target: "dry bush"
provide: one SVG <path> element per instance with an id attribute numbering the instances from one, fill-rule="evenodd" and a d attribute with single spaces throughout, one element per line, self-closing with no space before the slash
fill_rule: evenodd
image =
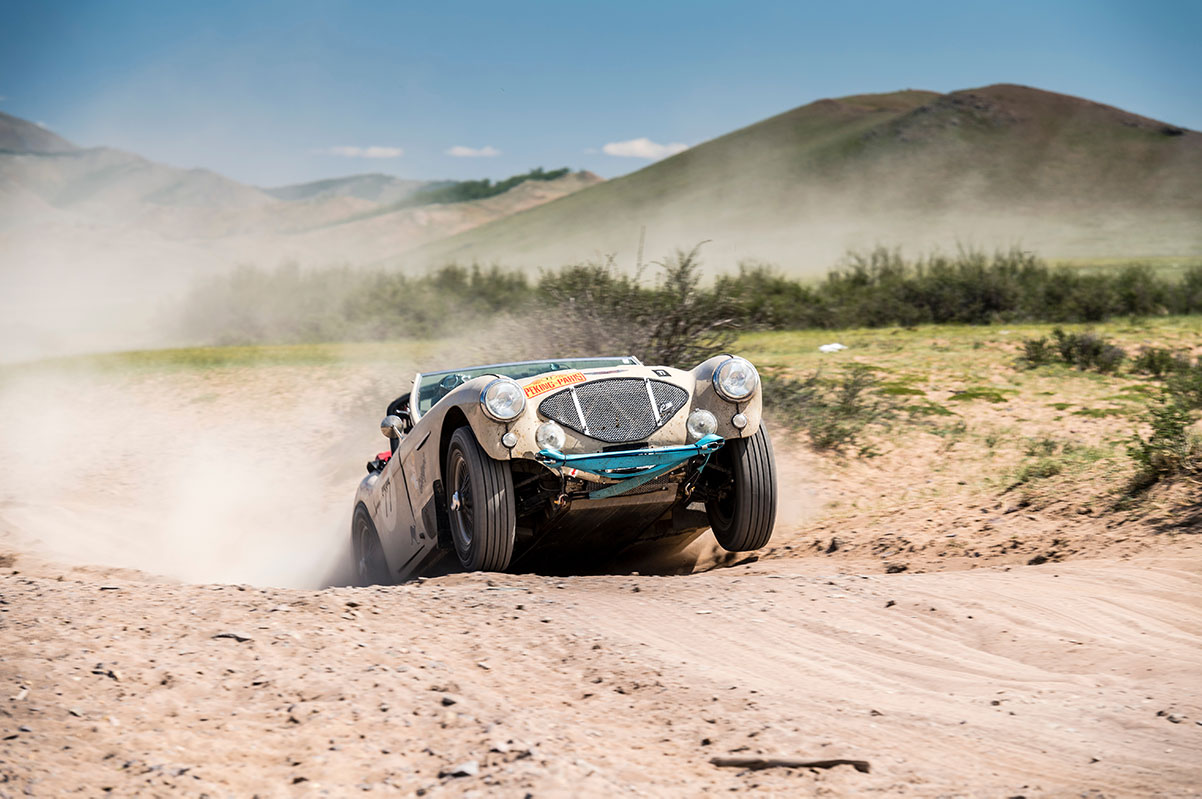
<path id="1" fill-rule="evenodd" d="M 688 368 L 716 354 L 729 351 L 735 341 L 737 306 L 718 299 L 717 293 L 701 288 L 700 244 L 688 251 L 679 250 L 671 257 L 655 265 L 660 269 L 658 281 L 651 287 L 643 286 L 637 278 L 620 273 L 611 261 L 569 267 L 544 276 L 538 287 L 547 298 L 547 310 L 538 316 L 528 334 L 542 342 L 541 347 L 554 349 L 554 355 L 635 354 L 646 363 Z"/>

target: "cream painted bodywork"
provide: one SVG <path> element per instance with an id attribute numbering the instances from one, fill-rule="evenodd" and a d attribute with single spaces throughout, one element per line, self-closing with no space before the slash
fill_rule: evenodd
<path id="1" fill-rule="evenodd" d="M 487 375 L 471 379 L 449 392 L 417 419 L 412 430 L 401 439 L 395 453 L 381 473 L 367 476 L 361 483 L 355 501 L 364 503 L 375 522 L 391 573 L 401 576 L 409 575 L 442 556 L 438 546 L 436 484 L 442 482 L 446 448 L 450 436 L 465 420 L 488 455 L 497 460 L 532 459 L 539 450 L 535 442 L 536 429 L 546 420 L 537 410 L 543 400 L 571 387 L 558 388 L 528 399 L 521 415 L 509 423 L 496 422 L 483 411 L 480 401 L 483 389 L 497 376 Z M 716 434 L 728 440 L 753 435 L 759 427 L 763 408 L 759 386 L 748 400 L 736 403 L 725 399 L 714 388 L 713 373 L 730 355 L 712 357 L 691 370 L 639 365 L 573 370 L 583 372 L 587 382 L 616 378 L 647 378 L 674 384 L 689 392 L 689 401 L 646 440 L 628 445 L 654 447 L 689 443 L 685 423 L 691 411 L 700 407 L 713 413 L 718 423 Z M 593 453 L 612 445 L 563 427 L 567 436 L 564 454 Z M 550 372 L 516 382 L 525 387 L 557 372 Z M 518 438 L 514 447 L 507 448 L 501 438 L 510 431 Z M 741 412 L 748 420 L 741 430 L 733 425 L 732 418 Z M 410 407 L 417 408 L 417 388 L 415 384 Z"/>

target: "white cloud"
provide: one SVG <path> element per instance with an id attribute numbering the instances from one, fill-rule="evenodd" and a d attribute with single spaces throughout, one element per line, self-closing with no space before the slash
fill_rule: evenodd
<path id="1" fill-rule="evenodd" d="M 491 146 L 486 146 L 479 148 L 474 148 L 465 146 L 457 145 L 446 150 L 445 153 L 450 156 L 471 158 L 476 157 L 493 157 L 502 154 L 499 150 Z"/>
<path id="2" fill-rule="evenodd" d="M 660 144 L 644 137 L 626 141 L 608 143 L 603 146 L 602 151 L 607 155 L 623 157 L 630 157 L 656 160 L 688 150 L 688 145 L 681 143 Z"/>
<path id="3" fill-rule="evenodd" d="M 321 154 L 352 158 L 384 159 L 401 157 L 404 152 L 402 148 L 385 146 L 368 146 L 364 147 L 354 146 L 335 146 L 315 151 Z"/>

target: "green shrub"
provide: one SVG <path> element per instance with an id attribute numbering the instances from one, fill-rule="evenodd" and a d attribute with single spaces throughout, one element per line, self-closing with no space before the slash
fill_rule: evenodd
<path id="1" fill-rule="evenodd" d="M 1162 315 L 1168 312 L 1173 292 L 1166 282 L 1158 278 L 1155 272 L 1150 266 L 1143 264 L 1132 264 L 1122 268 L 1113 279 L 1117 305 L 1125 315 L 1136 316 Z"/>
<path id="2" fill-rule="evenodd" d="M 987 324 L 1002 321 L 1084 322 L 1122 315 L 1163 313 L 1202 313 L 1202 266 L 1187 271 L 1179 285 L 1171 285 L 1150 268 L 1138 266 L 1086 275 L 1066 267 L 1051 268 L 1034 254 L 1014 250 L 987 255 L 977 250 L 905 260 L 899 251 L 882 248 L 846 256 L 823 280 L 813 285 L 760 263 L 742 263 L 737 274 L 718 277 L 711 286 L 702 285 L 695 249 L 674 254 L 651 279 L 623 273 L 610 262 L 568 265 L 546 271 L 534 282 L 518 271 L 451 264 L 425 274 L 342 268 L 301 270 L 293 265 L 272 271 L 245 267 L 197 283 L 174 315 L 186 340 L 209 343 L 300 343 L 352 339 L 438 336 L 509 316 L 571 312 L 559 320 L 564 328 L 577 322 L 598 329 L 602 319 L 653 321 L 653 337 L 633 337 L 672 359 L 685 357 L 680 338 L 691 330 L 712 340 L 695 349 L 708 352 L 718 330 L 731 328 L 805 329 L 943 323 Z M 1123 359 L 1118 348 L 1091 349 L 1091 334 L 1076 334 L 1081 340 L 1048 342 L 1040 338 L 1024 342 L 1023 360 L 1033 365 L 1051 362 L 1056 348 L 1070 343 L 1075 348 L 1065 361 L 1083 368 L 1113 371 Z M 560 173 L 535 170 L 499 183 L 457 184 L 457 196 L 425 194 L 422 201 L 468 199 L 528 180 L 549 180 Z M 666 318 L 683 296 L 690 312 L 706 316 L 697 326 L 678 315 Z M 683 261 L 687 267 L 676 276 L 671 271 Z"/>
<path id="3" fill-rule="evenodd" d="M 1202 264 L 1193 266 L 1186 271 L 1180 283 L 1172 293 L 1170 308 L 1172 313 L 1181 314 L 1191 314 L 1202 313 Z"/>
<path id="4" fill-rule="evenodd" d="M 591 354 L 601 351 L 637 354 L 644 362 L 689 368 L 714 355 L 729 351 L 733 347 L 738 307 L 731 301 L 701 287 L 700 244 L 689 251 L 679 251 L 659 264 L 659 279 L 653 287 L 642 286 L 636 279 L 617 272 L 612 263 L 580 265 L 544 275 L 538 286 L 546 338 Z M 570 330 L 584 333 L 584 341 L 574 341 Z"/>
<path id="5" fill-rule="evenodd" d="M 1179 371 L 1169 377 L 1166 382 L 1166 389 L 1176 400 L 1180 404 L 1189 409 L 1202 409 L 1202 358 L 1199 358 L 1193 366 Z"/>
<path id="6" fill-rule="evenodd" d="M 1171 373 L 1186 371 L 1190 369 L 1190 363 L 1188 357 L 1160 347 L 1143 347 L 1132 362 L 1131 371 L 1140 374 L 1146 374 L 1156 378 L 1160 378 Z"/>
<path id="7" fill-rule="evenodd" d="M 796 329 L 833 327 L 836 323 L 834 313 L 828 300 L 820 295 L 816 289 L 796 279 L 788 278 L 766 263 L 740 262 L 737 275 L 722 275 L 716 279 L 713 291 L 716 296 L 724 298 L 741 309 L 743 324 L 749 327 L 769 329 Z"/>
<path id="8" fill-rule="evenodd" d="M 735 340 L 735 323 L 740 314 L 738 308 L 719 295 L 701 289 L 700 244 L 689 251 L 677 250 L 673 256 L 661 263 L 662 276 L 638 326 L 648 333 L 647 346 L 641 350 L 652 363 L 689 368 L 710 357 L 730 350 Z"/>
<path id="9" fill-rule="evenodd" d="M 1115 373 L 1126 356 L 1126 352 L 1097 335 L 1088 331 L 1080 333 L 1067 333 L 1060 328 L 1054 328 L 1053 335 L 1061 360 L 1082 370 L 1092 369 L 1104 373 Z"/>
<path id="10" fill-rule="evenodd" d="M 1056 360 L 1056 349 L 1049 344 L 1047 337 L 1040 337 L 1036 339 L 1025 339 L 1022 343 L 1023 351 L 1020 357 L 1020 361 L 1031 367 L 1039 366 L 1051 363 Z"/>
<path id="11" fill-rule="evenodd" d="M 1195 475 L 1202 474 L 1202 441 L 1190 433 L 1192 415 L 1189 408 L 1171 391 L 1165 390 L 1150 406 L 1144 420 L 1151 429 L 1151 435 L 1145 439 L 1139 432 L 1133 435 L 1127 448 L 1128 455 L 1137 462 L 1137 470 L 1130 487 L 1133 492 L 1141 491 L 1166 478 L 1184 474 Z"/>

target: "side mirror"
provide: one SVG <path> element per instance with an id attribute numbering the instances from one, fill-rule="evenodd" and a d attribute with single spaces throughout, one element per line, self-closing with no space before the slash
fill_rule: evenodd
<path id="1" fill-rule="evenodd" d="M 403 423 L 401 417 L 394 415 L 389 415 L 382 420 L 380 425 L 381 433 L 387 438 L 392 439 L 396 439 L 400 438 L 402 434 L 401 429 Z"/>

